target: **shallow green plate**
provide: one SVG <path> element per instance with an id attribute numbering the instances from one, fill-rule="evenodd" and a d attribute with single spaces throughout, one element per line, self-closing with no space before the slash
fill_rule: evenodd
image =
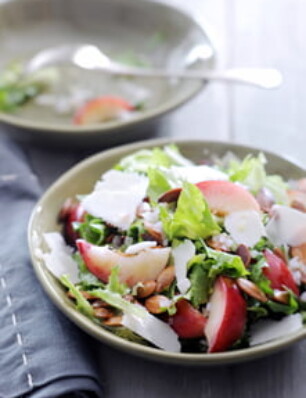
<path id="1" fill-rule="evenodd" d="M 49 272 L 41 261 L 35 255 L 36 249 L 46 249 L 41 242 L 42 233 L 58 230 L 57 216 L 64 201 L 69 197 L 73 197 L 77 194 L 85 194 L 91 191 L 97 179 L 123 157 L 139 149 L 165 145 L 170 142 L 175 142 L 179 147 L 184 155 L 196 162 L 208 158 L 213 154 L 221 156 L 230 150 L 241 158 L 250 153 L 258 152 L 258 150 L 248 147 L 218 142 L 194 141 L 176 141 L 165 139 L 160 139 L 123 146 L 93 156 L 83 161 L 64 174 L 59 180 L 52 185 L 39 201 L 33 211 L 28 228 L 28 239 L 33 265 L 39 280 L 47 293 L 52 300 L 71 320 L 88 333 L 103 342 L 125 351 L 147 358 L 165 362 L 192 365 L 210 365 L 231 363 L 244 361 L 270 354 L 306 337 L 306 327 L 297 332 L 276 340 L 255 347 L 222 353 L 208 354 L 199 354 L 171 353 L 129 342 L 118 337 L 103 329 L 75 310 L 73 304 L 67 297 L 63 288 Z M 305 176 L 306 171 L 293 163 L 274 154 L 265 152 L 268 160 L 268 172 L 281 174 L 286 178 L 298 179 Z"/>
<path id="2" fill-rule="evenodd" d="M 180 68 L 213 68 L 215 61 L 215 51 L 204 29 L 193 17 L 178 9 L 158 1 L 129 0 L 11 0 L 0 4 L 0 43 L 1 51 L 0 68 L 14 60 L 25 61 L 42 49 L 60 44 L 89 43 L 95 44 L 111 57 L 128 63 L 135 62 L 150 66 Z M 0 122 L 4 123 L 19 138 L 30 138 L 43 142 L 48 141 L 67 143 L 71 146 L 90 145 L 101 143 L 128 142 L 141 124 L 142 138 L 146 137 L 146 130 L 142 126 L 144 122 L 149 122 L 178 107 L 193 97 L 204 86 L 202 81 L 174 81 L 159 79 L 138 79 L 118 78 L 99 72 L 91 72 L 68 68 L 62 70 L 57 90 L 65 92 L 70 87 L 78 87 L 81 81 L 82 90 L 89 88 L 96 96 L 113 94 L 123 96 L 134 104 L 144 101 L 145 109 L 129 120 L 108 122 L 98 125 L 80 127 L 72 125 L 72 114 L 60 115 L 50 108 L 36 105 L 32 102 L 13 114 L 0 113 Z"/>

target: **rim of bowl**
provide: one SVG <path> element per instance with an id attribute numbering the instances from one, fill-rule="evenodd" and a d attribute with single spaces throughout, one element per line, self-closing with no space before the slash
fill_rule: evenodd
<path id="1" fill-rule="evenodd" d="M 102 327 L 95 324 L 88 318 L 76 310 L 73 306 L 56 293 L 55 285 L 60 284 L 57 280 L 34 255 L 34 249 L 32 243 L 32 228 L 39 209 L 52 193 L 68 182 L 71 176 L 78 174 L 79 170 L 89 167 L 97 162 L 102 162 L 115 156 L 120 156 L 127 151 L 135 151 L 146 147 L 159 146 L 171 143 L 181 144 L 190 143 L 193 145 L 225 145 L 250 151 L 261 151 L 267 154 L 275 157 L 281 161 L 286 161 L 299 168 L 301 172 L 306 171 L 299 163 L 276 153 L 252 146 L 239 144 L 235 144 L 224 141 L 179 139 L 171 138 L 162 138 L 158 139 L 148 140 L 130 144 L 122 145 L 116 148 L 110 149 L 91 156 L 78 163 L 66 172 L 55 181 L 42 196 L 37 203 L 32 211 L 28 225 L 28 244 L 31 256 L 33 268 L 39 280 L 47 294 L 58 308 L 71 320 L 86 332 L 100 341 L 112 346 L 120 350 L 134 354 L 134 355 L 158 361 L 183 365 L 220 365 L 246 361 L 264 356 L 280 350 L 306 337 L 306 325 L 300 330 L 283 337 L 255 346 L 243 349 L 211 354 L 207 353 L 200 354 L 192 353 L 173 353 L 127 341 L 113 334 Z"/>
<path id="2" fill-rule="evenodd" d="M 201 92 L 201 90 L 209 83 L 199 79 L 198 84 L 188 95 L 183 95 L 178 99 L 171 97 L 164 105 L 160 105 L 144 112 L 139 117 L 124 121 L 111 121 L 104 125 L 103 124 L 82 126 L 78 126 L 62 124 L 58 124 L 54 126 L 50 123 L 37 122 L 24 118 L 0 112 L 0 122 L 11 126 L 36 132 L 42 130 L 46 132 L 50 132 L 55 134 L 68 136 L 74 134 L 90 136 L 105 133 L 110 133 L 115 130 L 135 127 L 140 123 L 151 121 L 179 108 Z M 212 55 L 210 59 L 212 63 L 211 69 L 215 68 L 217 60 L 216 48 L 212 40 L 212 34 L 208 31 L 210 30 L 203 21 L 203 18 L 199 19 L 194 13 L 187 10 L 180 6 L 175 6 L 170 4 L 165 0 L 151 0 L 150 3 L 175 11 L 188 18 L 190 22 L 199 28 L 206 38 L 212 50 Z M 20 3 L 20 0 L 11 0 L 3 3 L 2 5 L 9 4 Z M 128 0 L 136 3 L 136 0 Z M 122 0 L 115 0 L 118 2 L 122 2 Z"/>

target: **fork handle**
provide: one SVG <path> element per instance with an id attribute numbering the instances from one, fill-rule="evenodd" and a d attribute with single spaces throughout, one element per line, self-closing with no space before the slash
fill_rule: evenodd
<path id="1" fill-rule="evenodd" d="M 106 68 L 103 65 L 102 70 L 111 74 L 120 76 L 124 75 L 137 77 L 152 78 L 172 78 L 211 81 L 218 81 L 228 83 L 238 83 L 248 85 L 252 85 L 260 88 L 269 89 L 276 88 L 280 86 L 282 82 L 282 75 L 278 70 L 270 68 L 235 68 L 224 70 L 207 70 L 203 71 L 199 70 L 163 70 L 159 69 L 126 67 L 121 65 L 116 67 Z"/>

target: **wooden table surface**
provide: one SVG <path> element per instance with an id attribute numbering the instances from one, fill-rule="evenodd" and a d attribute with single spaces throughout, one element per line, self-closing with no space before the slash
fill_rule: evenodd
<path id="1" fill-rule="evenodd" d="M 306 63 L 306 0 L 188 0 L 168 0 L 174 4 L 178 4 L 204 19 L 210 27 L 217 48 L 220 67 L 241 66 L 256 66 L 277 67 L 284 73 L 285 82 L 281 89 L 273 91 L 265 91 L 253 88 L 212 84 L 192 101 L 163 120 L 155 134 L 159 136 L 186 137 L 222 140 L 250 144 L 275 151 L 295 159 L 306 165 Z M 306 398 L 306 379 L 305 375 L 306 341 L 294 345 L 285 351 L 266 358 L 239 365 L 211 368 L 190 368 L 166 365 L 143 360 L 117 351 L 98 343 L 100 350 L 101 379 L 106 389 L 106 397 L 113 398 L 197 397 L 214 398 Z M 59 152 L 38 148 L 27 148 L 33 167 L 45 188 L 69 167 L 86 154 L 66 151 Z"/>

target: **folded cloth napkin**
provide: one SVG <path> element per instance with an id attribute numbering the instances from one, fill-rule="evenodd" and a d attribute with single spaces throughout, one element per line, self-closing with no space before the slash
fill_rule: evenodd
<path id="1" fill-rule="evenodd" d="M 0 141 L 0 398 L 24 397 L 37 398 L 69 397 L 74 398 L 101 397 L 102 393 L 98 380 L 97 367 L 92 354 L 93 339 L 86 336 L 61 314 L 53 305 L 42 290 L 30 264 L 27 243 L 26 232 L 29 215 L 40 193 L 38 181 L 29 168 L 24 152 L 14 143 L 4 139 Z"/>

